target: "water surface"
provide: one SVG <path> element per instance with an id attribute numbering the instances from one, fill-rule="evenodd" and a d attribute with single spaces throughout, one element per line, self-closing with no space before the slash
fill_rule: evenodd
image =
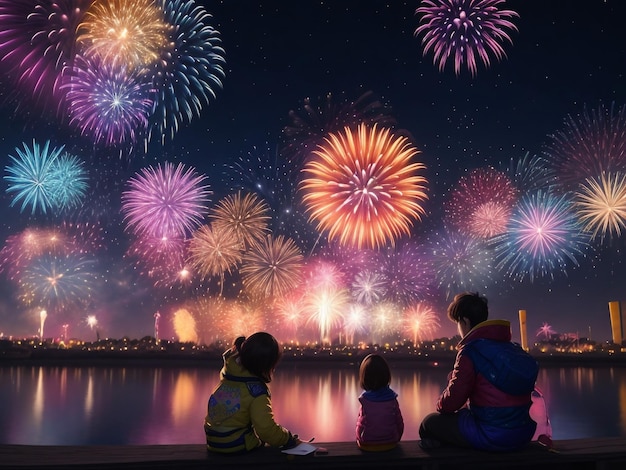
<path id="1" fill-rule="evenodd" d="M 186 444 L 204 442 L 203 423 L 207 400 L 218 380 L 218 368 L 26 366 L 0 366 L 0 423 L 0 444 L 60 445 Z M 302 437 L 315 436 L 317 442 L 353 441 L 360 392 L 356 367 L 326 367 L 281 363 L 270 386 L 276 420 Z M 538 382 L 547 399 L 555 439 L 594 437 L 626 436 L 626 367 L 549 367 L 541 369 Z M 404 441 L 418 439 L 417 429 L 422 418 L 433 410 L 435 401 L 446 381 L 447 367 L 413 368 L 406 365 L 393 367 L 392 387 L 397 392 L 405 423 Z"/>

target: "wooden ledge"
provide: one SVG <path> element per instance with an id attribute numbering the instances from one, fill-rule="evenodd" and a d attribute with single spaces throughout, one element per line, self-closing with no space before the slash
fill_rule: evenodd
<path id="1" fill-rule="evenodd" d="M 291 468 L 296 469 L 372 469 L 399 468 L 454 470 L 487 469 L 512 469 L 555 470 L 586 469 L 623 470 L 626 466 L 626 438 L 595 438 L 555 441 L 555 452 L 534 443 L 522 451 L 500 454 L 453 448 L 441 448 L 425 451 L 419 447 L 417 441 L 402 441 L 396 449 L 379 453 L 369 453 L 360 451 L 354 442 L 322 443 L 316 445 L 328 449 L 328 454 L 312 454 L 308 456 L 289 456 L 269 447 L 243 455 L 224 455 L 208 454 L 203 444 L 177 445 L 96 446 L 40 446 L 0 445 L 0 469 L 41 469 L 45 470 L 62 469 L 157 469 L 166 468 L 226 470 Z"/>

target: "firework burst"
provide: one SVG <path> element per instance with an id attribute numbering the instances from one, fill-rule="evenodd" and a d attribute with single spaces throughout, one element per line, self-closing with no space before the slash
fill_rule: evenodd
<path id="1" fill-rule="evenodd" d="M 440 325 L 439 320 L 432 307 L 423 303 L 418 303 L 404 310 L 404 323 L 406 331 L 410 333 L 413 340 L 414 346 L 417 346 L 418 341 L 422 341 L 427 338 L 431 339 Z"/>
<path id="2" fill-rule="evenodd" d="M 50 169 L 49 179 L 51 185 L 54 189 L 51 195 L 51 201 L 52 205 L 62 211 L 74 208 L 80 206 L 85 196 L 88 187 L 86 170 L 82 161 L 76 156 L 65 152 L 56 159 Z"/>
<path id="3" fill-rule="evenodd" d="M 304 296 L 302 292 L 296 290 L 278 298 L 274 304 L 274 310 L 282 326 L 281 330 L 291 338 L 297 338 L 299 327 L 305 323 L 306 305 L 304 301 Z"/>
<path id="4" fill-rule="evenodd" d="M 92 136 L 95 142 L 110 145 L 125 143 L 133 143 L 141 135 L 145 135 L 149 117 L 152 111 L 154 91 L 151 84 L 141 72 L 129 70 L 126 66 L 94 61 L 80 58 L 71 69 L 70 76 L 63 87 L 66 91 L 69 108 L 70 124 L 76 126 L 82 134 Z"/>
<path id="5" fill-rule="evenodd" d="M 345 289 L 323 289 L 310 290 L 306 295 L 305 301 L 308 314 L 307 322 L 315 323 L 319 329 L 321 344 L 331 344 L 331 329 L 341 324 L 345 309 L 349 301 L 349 292 Z"/>
<path id="6" fill-rule="evenodd" d="M 384 276 L 379 273 L 368 271 L 357 273 L 351 286 L 351 293 L 353 297 L 358 303 L 365 304 L 371 304 L 376 303 L 382 299 L 386 291 L 386 281 Z"/>
<path id="7" fill-rule="evenodd" d="M 43 147 L 34 141 L 31 149 L 24 143 L 24 150 L 15 147 L 17 157 L 10 155 L 12 164 L 5 168 L 8 175 L 3 178 L 8 182 L 7 193 L 15 193 L 10 205 L 13 206 L 21 201 L 20 213 L 30 204 L 32 215 L 37 211 L 45 213 L 52 208 L 56 198 L 55 192 L 58 188 L 59 179 L 54 178 L 55 162 L 63 151 L 63 147 L 50 149 L 50 141 L 46 141 Z"/>
<path id="8" fill-rule="evenodd" d="M 538 337 L 543 334 L 545 340 L 547 340 L 551 338 L 556 332 L 557 331 L 553 330 L 552 326 L 545 322 L 544 322 L 541 327 L 537 330 L 536 335 Z"/>
<path id="9" fill-rule="evenodd" d="M 408 235 L 415 219 L 419 220 L 425 212 L 421 204 L 426 198 L 426 179 L 416 173 L 426 167 L 420 163 L 411 163 L 411 159 L 419 152 L 403 137 L 394 137 L 388 129 L 369 128 L 361 124 L 356 133 L 345 127 L 344 133 L 332 134 L 325 139 L 325 143 L 314 152 L 315 156 L 304 167 L 305 178 L 300 185 L 304 193 L 303 200 L 311 219 L 317 221 L 318 230 L 327 231 L 329 240 L 337 239 L 342 244 L 360 247 L 380 247 L 389 242 L 393 244 L 400 235 Z"/>
<path id="10" fill-rule="evenodd" d="M 225 273 L 228 273 L 242 261 L 242 246 L 240 241 L 236 234 L 228 228 L 218 227 L 214 225 L 204 225 L 194 232 L 189 244 L 189 262 L 199 273 L 202 277 L 207 278 L 215 276 L 219 276 L 220 280 L 220 295 L 223 290 Z"/>
<path id="11" fill-rule="evenodd" d="M 197 175 L 191 167 L 186 169 L 182 163 L 176 166 L 167 162 L 165 164 L 146 168 L 128 182 L 129 189 L 122 194 L 122 209 L 125 214 L 125 220 L 129 229 L 139 236 L 146 236 L 158 239 L 164 238 L 183 238 L 197 227 L 206 213 L 209 193 L 208 187 L 204 185 L 205 176 Z"/>
<path id="12" fill-rule="evenodd" d="M 346 274 L 333 262 L 316 258 L 309 258 L 303 271 L 303 281 L 307 288 L 312 290 L 327 289 L 336 289 L 344 287 Z"/>
<path id="13" fill-rule="evenodd" d="M 269 235 L 257 243 L 248 251 L 244 255 L 242 265 L 239 271 L 244 285 L 254 296 L 264 298 L 284 295 L 299 285 L 301 280 L 303 263 L 303 257 L 300 250 L 293 240 L 284 237 L 280 235 L 275 237 Z"/>
<path id="14" fill-rule="evenodd" d="M 172 320 L 174 330 L 179 342 L 185 342 L 198 343 L 198 337 L 195 319 L 190 311 L 182 307 L 173 313 Z"/>
<path id="15" fill-rule="evenodd" d="M 575 190 L 588 178 L 599 178 L 604 174 L 626 173 L 626 105 L 617 109 L 613 104 L 608 108 L 600 104 L 596 110 L 588 111 L 586 106 L 581 116 L 574 117 L 570 115 L 566 118 L 563 130 L 549 136 L 550 140 L 545 146 L 544 153 L 558 176 L 558 181 L 566 190 Z"/>
<path id="16" fill-rule="evenodd" d="M 283 129 L 286 145 L 280 152 L 299 168 L 301 164 L 307 160 L 309 155 L 328 133 L 334 133 L 342 131 L 346 127 L 354 127 L 362 122 L 371 125 L 376 124 L 381 127 L 390 128 L 396 126 L 396 120 L 391 114 L 390 108 L 382 104 L 370 90 L 362 95 L 356 101 L 338 100 L 334 99 L 331 93 L 327 94 L 322 104 L 316 107 L 310 98 L 306 98 L 300 111 L 290 110 L 289 115 L 291 123 Z"/>
<path id="17" fill-rule="evenodd" d="M 465 290 L 474 290 L 485 287 L 491 281 L 492 271 L 492 254 L 483 241 L 454 231 L 447 231 L 434 234 L 428 250 L 431 254 L 431 260 L 437 286 L 445 291 L 446 298 L 449 298 L 452 293 Z"/>
<path id="18" fill-rule="evenodd" d="M 431 294 L 432 278 L 433 274 L 431 264 L 423 249 L 414 242 L 407 242 L 393 249 L 389 249 L 382 256 L 377 272 L 381 274 L 385 284 L 384 299 L 398 305 L 406 306 L 417 300 L 423 300 Z"/>
<path id="19" fill-rule="evenodd" d="M 462 177 L 452 192 L 446 210 L 446 220 L 458 230 L 466 231 L 473 236 L 479 238 L 489 238 L 504 232 L 517 197 L 518 192 L 511 181 L 505 174 L 490 167 L 472 170 L 469 175 Z"/>
<path id="20" fill-rule="evenodd" d="M 19 281 L 20 291 L 20 298 L 28 305 L 44 306 L 50 310 L 66 308 L 73 304 L 85 303 L 91 295 L 96 276 L 92 270 L 96 262 L 88 257 L 69 254 L 63 256 L 45 255 L 34 260 L 24 271 Z"/>
<path id="21" fill-rule="evenodd" d="M 178 282 L 185 281 L 189 281 L 190 276 L 185 275 L 186 266 L 185 261 L 186 250 L 185 249 L 185 241 L 181 238 L 170 238 L 164 237 L 158 238 L 144 237 L 139 237 L 133 241 L 126 253 L 127 257 L 136 260 L 136 265 L 142 275 L 154 280 L 155 287 L 170 287 Z"/>
<path id="22" fill-rule="evenodd" d="M 576 213 L 583 225 L 583 230 L 591 233 L 591 239 L 595 238 L 600 234 L 602 239 L 607 235 L 621 236 L 622 229 L 626 227 L 626 174 L 603 175 L 599 178 L 589 178 L 575 194 L 575 203 Z"/>
<path id="23" fill-rule="evenodd" d="M 165 22 L 170 25 L 166 46 L 160 53 L 154 78 L 154 85 L 158 92 L 152 117 L 151 135 L 156 134 L 163 142 L 167 137 L 172 138 L 184 121 L 190 122 L 193 117 L 198 117 L 203 106 L 216 97 L 215 90 L 222 87 L 224 56 L 218 32 L 210 24 L 211 17 L 202 6 L 197 6 L 194 1 L 184 0 L 156 0 L 155 3 L 163 13 Z"/>
<path id="24" fill-rule="evenodd" d="M 34 2 L 30 0 L 0 0 L 0 61 L 13 77 L 15 84 L 40 103 L 54 105 L 59 111 L 63 94 L 60 87 L 62 83 L 64 68 L 72 62 L 75 54 L 76 29 L 94 0 L 64 0 L 40 2 Z"/>
<path id="25" fill-rule="evenodd" d="M 268 214 L 269 209 L 266 203 L 254 194 L 248 192 L 244 197 L 239 191 L 234 195 L 230 195 L 219 201 L 214 208 L 210 211 L 209 216 L 213 220 L 212 224 L 215 229 L 224 231 L 228 230 L 238 238 L 244 247 L 250 247 L 257 241 L 265 237 L 269 230 L 268 225 L 270 218 Z"/>
<path id="26" fill-rule="evenodd" d="M 103 62 L 119 66 L 123 65 L 132 69 L 149 65 L 155 62 L 159 56 L 159 52 L 167 45 L 167 37 L 170 27 L 164 20 L 163 13 L 152 0 L 136 0 L 132 2 L 125 0 L 111 0 L 104 2 L 96 2 L 87 11 L 83 21 L 78 28 L 77 43 L 81 46 L 83 55 L 98 58 Z"/>
<path id="27" fill-rule="evenodd" d="M 549 275 L 552 279 L 556 270 L 565 272 L 569 264 L 578 265 L 577 257 L 582 256 L 587 243 L 587 237 L 583 236 L 573 211 L 573 204 L 567 195 L 557 196 L 548 192 L 538 192 L 523 198 L 512 216 L 507 232 L 493 239 L 496 259 L 496 268 L 503 271 L 509 276 L 521 280 L 528 275 L 531 282 L 537 277 L 543 277 Z"/>
<path id="28" fill-rule="evenodd" d="M 403 327 L 402 313 L 402 309 L 397 305 L 392 302 L 384 301 L 374 306 L 371 311 L 370 316 L 370 328 L 373 336 L 372 340 L 379 342 L 383 342 L 385 338 L 392 337 L 401 331 Z"/>
<path id="29" fill-rule="evenodd" d="M 523 193 L 532 192 L 555 185 L 556 177 L 547 160 L 539 155 L 531 155 L 528 151 L 525 155 L 518 159 L 511 158 L 509 165 L 505 172 L 518 190 Z"/>
<path id="30" fill-rule="evenodd" d="M 348 310 L 347 314 L 344 315 L 343 322 L 343 329 L 345 336 L 346 344 L 353 345 L 355 344 L 355 334 L 365 332 L 367 328 L 367 312 L 361 305 L 355 304 L 350 304 Z"/>
<path id="31" fill-rule="evenodd" d="M 500 61 L 506 56 L 503 46 L 504 43 L 512 43 L 510 32 L 516 32 L 517 28 L 511 20 L 520 16 L 516 12 L 498 8 L 505 0 L 424 0 L 421 6 L 416 10 L 416 14 L 421 15 L 420 24 L 415 32 L 416 36 L 422 35 L 423 55 L 433 54 L 433 62 L 442 73 L 448 61 L 453 62 L 455 74 L 460 75 L 462 69 L 467 69 L 472 76 L 476 75 L 480 62 L 488 69 L 493 58 Z"/>

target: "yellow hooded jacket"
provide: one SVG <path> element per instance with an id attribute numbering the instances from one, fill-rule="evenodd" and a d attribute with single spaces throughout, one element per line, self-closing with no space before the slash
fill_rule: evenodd
<path id="1" fill-rule="evenodd" d="M 278 447 L 288 443 L 291 436 L 290 432 L 275 422 L 272 409 L 270 393 L 266 384 L 259 378 L 248 372 L 239 362 L 237 351 L 230 349 L 223 354 L 224 366 L 220 373 L 220 383 L 210 397 L 208 403 L 208 411 L 204 425 L 208 450 L 213 452 L 230 453 L 247 451 L 261 446 L 265 443 Z"/>

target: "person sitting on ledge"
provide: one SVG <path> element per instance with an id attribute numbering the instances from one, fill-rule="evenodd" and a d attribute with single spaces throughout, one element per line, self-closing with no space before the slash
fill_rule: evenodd
<path id="1" fill-rule="evenodd" d="M 457 323 L 458 331 L 462 338 L 457 347 L 458 351 L 453 369 L 450 374 L 447 386 L 438 399 L 436 407 L 437 411 L 426 416 L 419 427 L 420 446 L 425 449 L 439 447 L 443 444 L 496 452 L 511 451 L 522 448 L 530 442 L 535 432 L 536 424 L 530 417 L 531 395 L 537 371 L 536 362 L 525 352 L 516 346 L 516 354 L 528 356 L 530 385 L 512 393 L 498 388 L 479 371 L 480 359 L 476 357 L 474 350 L 481 343 L 488 344 L 491 354 L 512 345 L 510 323 L 504 320 L 488 320 L 487 298 L 476 293 L 465 292 L 456 295 L 448 308 L 448 318 Z"/>
<path id="2" fill-rule="evenodd" d="M 389 366 L 383 357 L 377 354 L 370 354 L 362 360 L 359 371 L 359 381 L 363 392 L 359 397 L 360 407 L 356 427 L 356 440 L 359 448 L 366 451 L 385 451 L 395 448 L 403 435 L 404 424 L 396 393 L 390 388 L 391 374 Z"/>
<path id="3" fill-rule="evenodd" d="M 298 437 L 275 422 L 272 410 L 270 394 L 267 384 L 272 380 L 272 375 L 281 355 L 281 351 L 275 338 L 267 332 L 257 332 L 247 338 L 238 336 L 231 348 L 223 354 L 224 364 L 220 374 L 220 383 L 208 400 L 208 411 L 204 425 L 208 450 L 213 452 L 228 453 L 246 452 L 267 444 L 274 447 L 290 448 L 300 443 Z"/>

